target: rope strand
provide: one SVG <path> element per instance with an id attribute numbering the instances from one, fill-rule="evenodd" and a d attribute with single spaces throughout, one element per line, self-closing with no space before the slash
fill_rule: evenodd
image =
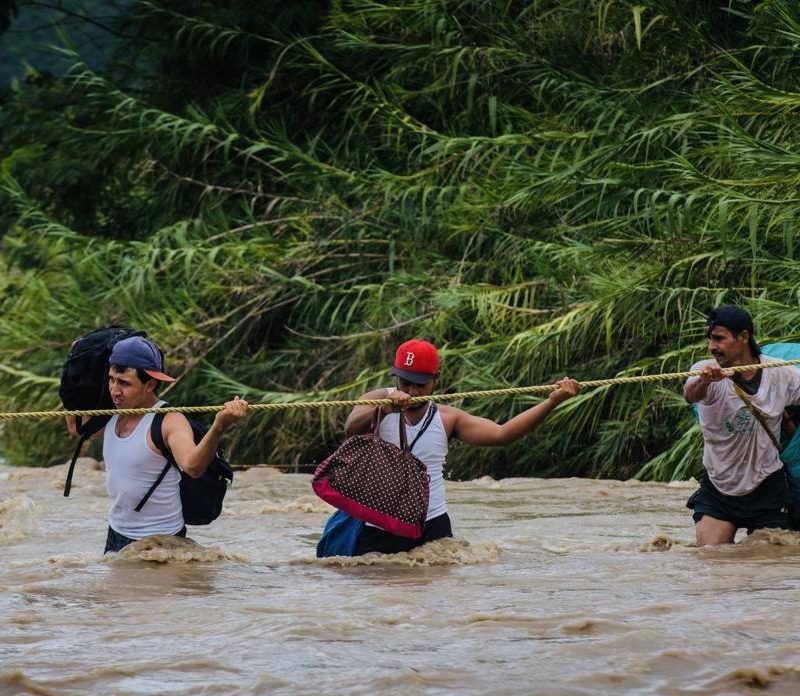
<path id="1" fill-rule="evenodd" d="M 29 418 L 100 416 L 105 415 L 128 415 L 152 413 L 211 413 L 223 410 L 225 405 L 209 405 L 207 406 L 193 406 L 149 408 L 71 410 L 16 412 L 0 413 L 0 421 Z M 483 397 L 543 393 L 551 392 L 558 388 L 558 384 L 547 384 L 522 387 L 513 387 L 488 390 L 461 392 L 412 397 L 411 404 L 418 404 L 430 401 L 441 402 Z M 248 404 L 248 410 L 261 411 L 292 410 L 364 405 L 388 405 L 392 403 L 390 399 L 360 399 L 356 400 L 344 400 Z M 612 378 L 579 382 L 581 388 L 663 381 L 686 378 L 701 375 L 701 370 Z M 800 364 L 800 359 L 779 361 L 726 368 L 734 373 Z"/>

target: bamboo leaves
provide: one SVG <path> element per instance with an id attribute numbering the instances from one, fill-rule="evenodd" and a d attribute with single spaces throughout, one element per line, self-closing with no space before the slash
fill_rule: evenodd
<path id="1" fill-rule="evenodd" d="M 0 363 L 49 380 L 67 340 L 97 324 L 119 319 L 149 328 L 182 376 L 176 397 L 187 403 L 224 399 L 232 390 L 259 401 L 329 395 L 351 397 L 386 382 L 385 367 L 397 342 L 416 334 L 443 346 L 443 388 L 477 388 L 549 382 L 565 373 L 582 379 L 683 369 L 704 353 L 702 319 L 706 308 L 723 301 L 742 302 L 763 315 L 761 331 L 775 337 L 796 335 L 799 287 L 796 251 L 798 128 L 792 75 L 800 17 L 794 4 L 777 0 L 749 16 L 707 3 L 553 0 L 529 4 L 490 0 L 339 1 L 315 13 L 314 31 L 259 9 L 135 1 L 126 19 L 132 38 L 116 54 L 122 64 L 92 70 L 72 51 L 73 70 L 62 84 L 24 92 L 0 110 L 5 134 L 0 141 L 2 258 L 8 269 Z M 535 435 L 538 443 L 500 452 L 453 452 L 451 475 L 520 474 L 683 476 L 696 472 L 699 438 L 675 384 L 651 389 L 620 387 L 582 394 Z M 244 461 L 311 462 L 339 436 L 342 413 L 291 413 L 259 423 L 251 438 L 239 437 L 234 454 Z M 470 411 L 495 419 L 534 402 L 522 399 L 464 404 Z M 27 112 L 25 100 L 41 99 L 47 116 L 25 128 L 13 116 Z M 40 346 L 41 372 L 24 351 L 27 341 Z M 23 322 L 31 329 L 15 339 L 10 328 Z M 68 101 L 53 117 L 47 101 Z"/>

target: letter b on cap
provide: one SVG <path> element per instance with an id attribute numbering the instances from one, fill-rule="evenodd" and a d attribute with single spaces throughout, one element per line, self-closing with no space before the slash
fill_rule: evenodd
<path id="1" fill-rule="evenodd" d="M 406 354 L 404 365 L 409 367 L 414 365 L 415 353 L 409 351 Z"/>

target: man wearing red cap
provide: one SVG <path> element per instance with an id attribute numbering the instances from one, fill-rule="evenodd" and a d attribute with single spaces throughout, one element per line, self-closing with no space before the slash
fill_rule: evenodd
<path id="1" fill-rule="evenodd" d="M 105 552 L 116 552 L 138 539 L 157 534 L 181 536 L 186 535 L 180 495 L 180 473 L 172 466 L 138 513 L 135 509 L 163 470 L 167 460 L 151 440 L 150 427 L 155 413 L 113 415 L 103 430 L 103 452 L 108 492 L 112 499 L 109 511 L 109 524 Z M 159 384 L 176 381 L 164 372 L 162 353 L 156 345 L 142 336 L 133 336 L 115 343 L 109 360 L 108 387 L 115 408 L 124 409 L 155 408 L 165 403 L 155 395 Z M 175 412 L 166 414 L 162 426 L 163 439 L 181 470 L 193 478 L 199 478 L 209 465 L 227 427 L 245 416 L 248 403 L 237 397 L 217 413 L 213 424 L 199 443 L 195 444 L 191 426 L 183 414 Z M 77 435 L 74 420 L 68 420 L 70 432 Z"/>
<path id="2" fill-rule="evenodd" d="M 418 540 L 394 535 L 373 526 L 365 525 L 358 539 L 356 556 L 370 552 L 393 553 L 409 550 L 424 543 L 453 535 L 445 497 L 443 471 L 450 438 L 454 437 L 472 446 L 503 446 L 515 441 L 535 429 L 558 404 L 576 394 L 580 385 L 574 380 L 566 378 L 558 381 L 558 387 L 545 400 L 501 425 L 485 418 L 471 415 L 456 407 L 428 402 L 411 405 L 411 398 L 433 394 L 439 374 L 439 356 L 436 347 L 423 339 L 412 339 L 397 347 L 394 364 L 389 374 L 395 377 L 395 387 L 373 390 L 363 395 L 361 399 L 391 399 L 392 404 L 383 406 L 384 415 L 380 427 L 380 437 L 399 446 L 399 418 L 405 419 L 408 438 L 413 453 L 427 465 L 430 492 L 427 519 L 423 534 Z M 349 416 L 345 428 L 347 436 L 364 433 L 370 430 L 374 406 L 355 406 Z"/>

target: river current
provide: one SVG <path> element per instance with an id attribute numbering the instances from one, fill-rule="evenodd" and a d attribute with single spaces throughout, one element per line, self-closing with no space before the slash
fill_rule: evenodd
<path id="1" fill-rule="evenodd" d="M 484 479 L 446 484 L 455 538 L 432 543 L 405 555 L 317 560 L 313 553 L 330 508 L 311 493 L 309 476 L 260 467 L 238 472 L 221 517 L 209 527 L 190 527 L 191 541 L 159 537 L 142 540 L 117 555 L 102 556 L 108 503 L 103 472 L 82 461 L 70 498 L 61 496 L 65 468 L 0 470 L 0 694 L 549 694 L 800 694 L 800 533 L 760 532 L 723 547 L 696 549 L 690 511 L 683 507 L 694 482 L 663 484 L 575 479 Z"/>

